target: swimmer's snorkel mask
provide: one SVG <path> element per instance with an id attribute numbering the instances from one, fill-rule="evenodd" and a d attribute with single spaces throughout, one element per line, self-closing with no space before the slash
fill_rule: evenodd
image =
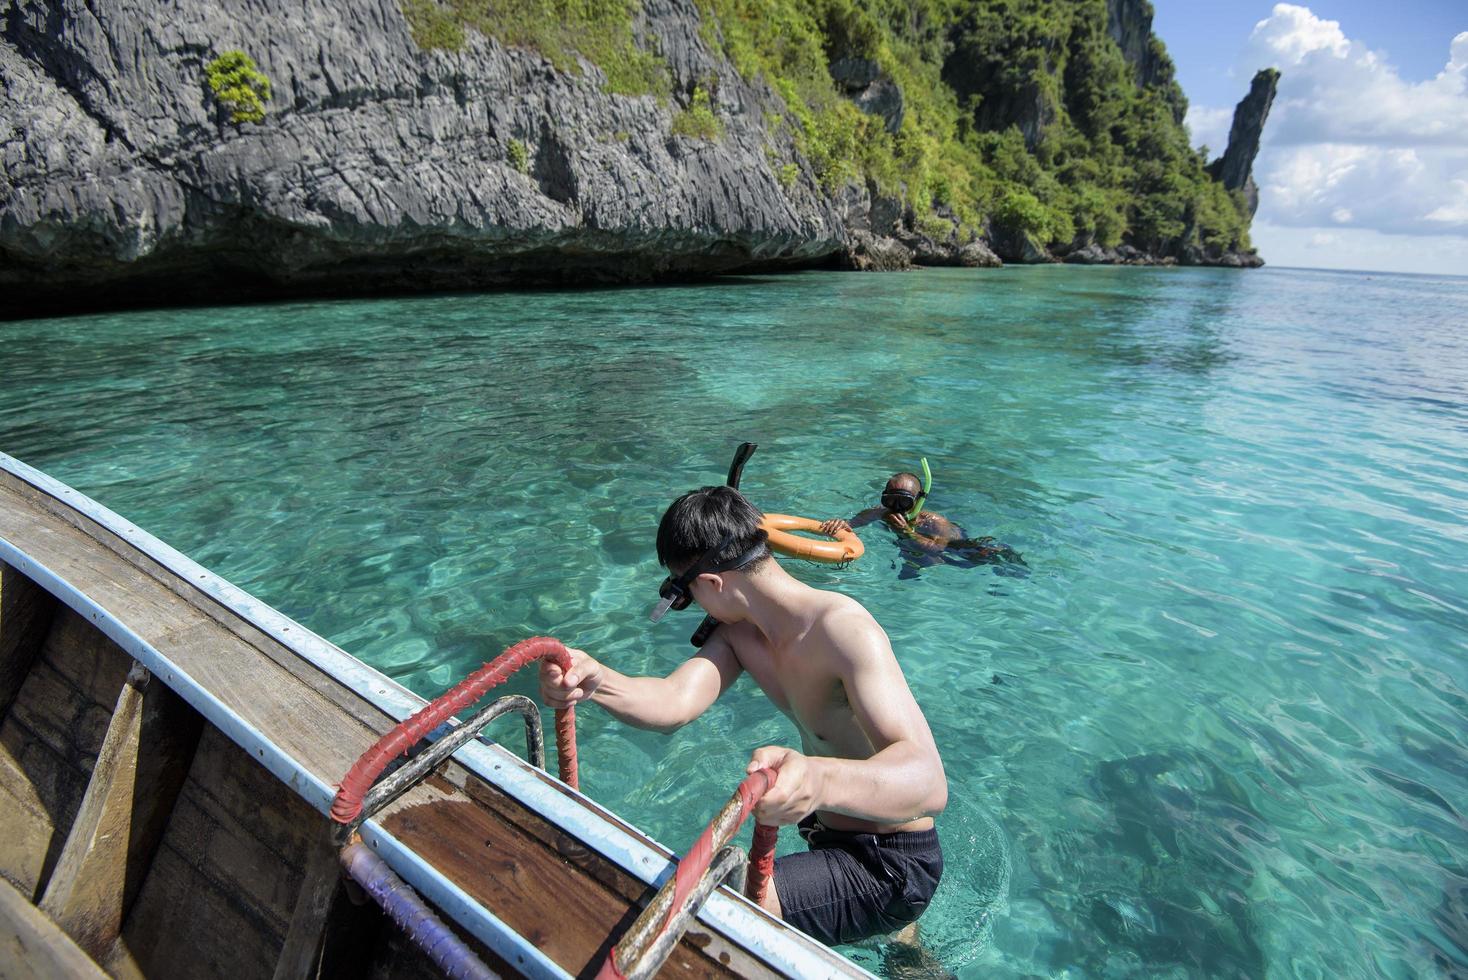
<path id="1" fill-rule="evenodd" d="M 916 495 L 904 489 L 885 488 L 880 500 L 882 507 L 892 513 L 903 513 L 909 522 L 914 521 L 923 509 L 931 487 L 932 479 L 930 467 L 925 457 L 920 460 L 923 474 L 922 489 Z"/>
<path id="2" fill-rule="evenodd" d="M 680 611 L 688 608 L 692 601 L 691 583 L 701 574 L 710 574 L 740 569 L 761 556 L 765 547 L 765 535 L 761 532 L 751 547 L 731 560 L 720 562 L 717 557 L 733 543 L 737 535 L 729 534 L 715 547 L 705 552 L 687 569 L 678 576 L 667 575 L 659 587 L 660 600 L 650 613 L 651 622 L 657 623 L 669 610 Z"/>
<path id="3" fill-rule="evenodd" d="M 893 513 L 908 513 L 916 504 L 917 496 L 905 490 L 899 489 L 886 489 L 881 496 L 881 504 L 884 509 Z"/>

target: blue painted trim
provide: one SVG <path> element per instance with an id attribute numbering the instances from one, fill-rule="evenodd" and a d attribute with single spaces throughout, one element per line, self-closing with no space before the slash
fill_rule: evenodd
<path id="1" fill-rule="evenodd" d="M 427 703 L 398 683 L 214 573 L 75 489 L 0 451 L 0 470 L 5 470 L 106 528 L 396 720 L 403 720 Z M 469 771 L 581 841 L 642 882 L 659 887 L 674 873 L 673 852 L 645 835 L 627 832 L 603 806 L 564 785 L 548 786 L 544 776 L 512 752 L 481 739 L 458 750 L 453 757 Z M 777 970 L 800 978 L 875 977 L 839 954 L 777 922 L 742 896 L 723 888 L 714 893 L 697 918 L 727 936 Z M 412 875 L 384 853 L 392 868 L 409 881 Z M 323 811 L 310 795 L 298 788 L 302 796 Z"/>

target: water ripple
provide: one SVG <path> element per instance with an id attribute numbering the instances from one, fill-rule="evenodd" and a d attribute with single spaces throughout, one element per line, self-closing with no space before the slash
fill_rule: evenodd
<path id="1" fill-rule="evenodd" d="M 889 531 L 864 528 L 867 556 L 846 570 L 792 564 L 797 576 L 860 597 L 881 619 L 944 754 L 953 804 L 940 822 L 950 870 L 923 927 L 929 951 L 957 976 L 1403 976 L 1468 974 L 1468 836 L 1463 805 L 1468 757 L 1468 280 L 1310 272 L 1036 268 L 865 276 L 810 274 L 694 288 L 494 294 L 169 311 L 9 323 L 0 363 L 0 448 L 56 474 L 428 696 L 527 633 L 553 632 L 630 672 L 667 672 L 686 655 L 691 619 L 649 631 L 643 616 L 660 576 L 650 544 L 662 507 L 682 488 L 721 480 L 735 443 L 760 442 L 744 487 L 766 509 L 845 517 L 873 502 L 886 475 L 927 456 L 935 467 L 934 509 L 1023 553 L 1029 576 L 943 566 L 908 575 Z M 586 789 L 675 848 L 686 844 L 728 792 L 755 744 L 790 742 L 792 731 L 746 680 L 675 738 L 631 730 L 592 710 L 581 720 Z M 912 967 L 879 942 L 846 952 L 896 977 Z"/>

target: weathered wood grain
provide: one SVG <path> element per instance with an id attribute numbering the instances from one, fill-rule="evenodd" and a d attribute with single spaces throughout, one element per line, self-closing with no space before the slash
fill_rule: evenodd
<path id="1" fill-rule="evenodd" d="M 42 645 L 58 603 L 56 599 L 10 566 L 0 561 L 0 719 L 6 714 Z"/>
<path id="2" fill-rule="evenodd" d="M 64 933 L 9 883 L 0 878 L 0 980 L 102 980 L 106 976 L 90 958 Z"/>
<path id="3" fill-rule="evenodd" d="M 338 847 L 329 833 L 324 831 L 308 846 L 307 861 L 284 945 L 275 966 L 273 980 L 305 980 L 316 975 L 323 951 L 322 947 L 328 920 L 341 887 L 342 872 L 338 856 Z"/>
<path id="4" fill-rule="evenodd" d="M 631 924 L 639 910 L 618 888 L 610 888 L 585 870 L 581 862 L 568 860 L 555 851 L 554 842 L 541 841 L 493 812 L 460 797 L 396 808 L 383 819 L 384 827 L 446 873 L 459 886 L 501 917 L 574 975 L 595 975 L 612 943 Z M 730 973 L 728 966 L 684 941 L 659 973 L 661 977 L 698 977 Z"/>
<path id="5" fill-rule="evenodd" d="M 124 684 L 82 804 L 39 906 L 91 956 L 101 958 L 116 938 L 122 922 L 141 885 L 189 765 L 203 720 L 162 684 L 155 682 L 137 665 Z"/>
<path id="6" fill-rule="evenodd" d="M 23 892 L 38 898 L 52 872 L 81 802 L 110 720 L 112 703 L 132 661 L 86 621 L 68 609 L 61 609 L 51 618 L 51 628 L 6 717 L 0 723 L 0 873 Z"/>
<path id="7" fill-rule="evenodd" d="M 494 787 L 478 781 L 469 781 L 464 790 L 479 805 L 525 831 L 534 840 L 629 903 L 634 903 L 640 908 L 655 895 L 656 889 L 628 876 L 619 868 L 584 845 L 579 840 L 535 814 L 524 811 L 519 804 Z M 706 929 L 696 920 L 685 935 L 684 943 L 695 947 L 741 977 L 773 978 L 779 975 L 720 934 Z"/>
<path id="8" fill-rule="evenodd" d="M 110 970 L 127 961 L 145 976 L 227 976 L 234 980 L 271 977 L 285 940 L 306 862 L 308 840 L 324 828 L 320 815 L 214 728 L 202 732 L 187 780 L 181 790 L 151 868 L 106 964 Z"/>

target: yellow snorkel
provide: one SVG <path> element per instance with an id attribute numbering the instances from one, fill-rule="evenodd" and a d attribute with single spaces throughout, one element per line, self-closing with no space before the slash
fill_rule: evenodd
<path id="1" fill-rule="evenodd" d="M 922 488 L 916 499 L 913 508 L 906 514 L 906 519 L 909 524 L 913 523 L 923 510 L 927 496 L 931 487 L 932 477 L 927 459 L 923 456 L 921 463 L 923 478 Z"/>

